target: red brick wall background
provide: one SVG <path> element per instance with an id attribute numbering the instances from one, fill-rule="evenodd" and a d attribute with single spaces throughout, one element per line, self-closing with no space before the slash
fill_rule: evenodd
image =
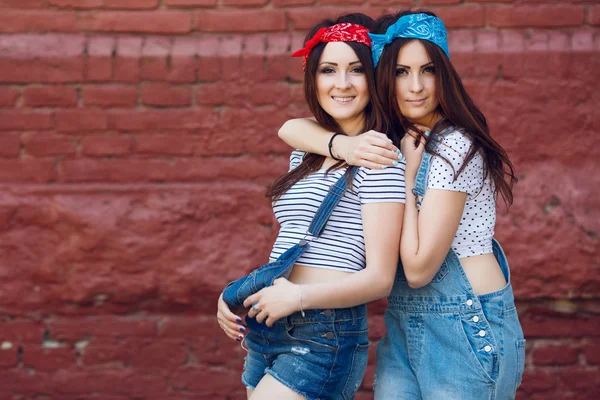
<path id="1" fill-rule="evenodd" d="M 268 201 L 263 196 L 265 184 L 285 170 L 290 150 L 277 139 L 276 130 L 286 119 L 307 114 L 302 97 L 300 60 L 288 57 L 300 45 L 305 30 L 323 17 L 361 10 L 372 15 L 414 6 L 428 7 L 439 14 L 449 27 L 451 56 L 469 90 L 487 116 L 495 137 L 509 152 L 520 178 L 512 210 L 499 216 L 497 235 L 509 255 L 518 305 L 528 343 L 525 375 L 518 399 L 591 399 L 600 397 L 600 277 L 598 248 L 600 179 L 597 172 L 599 139 L 600 5 L 595 1 L 575 0 L 0 0 L 0 395 L 0 399 L 82 399 L 131 400 L 245 399 L 239 376 L 244 354 L 237 344 L 224 337 L 215 320 L 215 299 L 225 283 L 265 261 L 276 231 Z M 383 300 L 370 306 L 372 344 L 383 334 Z M 374 354 L 358 399 L 372 399 Z"/>

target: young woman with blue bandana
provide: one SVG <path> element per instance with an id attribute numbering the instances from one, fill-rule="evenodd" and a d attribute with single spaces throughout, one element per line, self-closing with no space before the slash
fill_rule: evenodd
<path id="1" fill-rule="evenodd" d="M 378 92 L 394 128 L 392 133 L 402 137 L 400 159 L 406 159 L 405 179 L 408 196 L 403 219 L 400 249 L 401 264 L 388 303 L 385 319 L 387 333 L 378 344 L 375 390 L 375 399 L 477 400 L 484 399 L 513 399 L 522 378 L 525 342 L 516 311 L 507 260 L 499 244 L 494 238 L 496 199 L 499 193 L 508 205 L 512 202 L 512 184 L 516 181 L 511 164 L 504 150 L 490 135 L 485 118 L 466 92 L 460 78 L 451 63 L 445 28 L 442 21 L 429 12 L 405 12 L 379 18 L 379 34 L 371 34 Z M 309 120 L 291 120 L 281 128 L 280 137 L 294 147 L 321 154 L 331 151 L 351 164 L 381 169 L 397 163 L 395 148 L 382 133 L 370 132 L 351 138 L 333 134 L 317 127 Z"/>

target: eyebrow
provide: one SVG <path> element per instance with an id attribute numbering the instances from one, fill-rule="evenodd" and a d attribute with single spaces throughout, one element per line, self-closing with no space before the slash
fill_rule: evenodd
<path id="1" fill-rule="evenodd" d="M 434 62 L 432 61 L 430 62 L 429 62 L 421 66 L 420 68 L 423 68 L 428 66 L 432 64 L 434 64 Z M 402 67 L 408 69 L 410 69 L 410 66 L 406 66 L 401 64 L 397 64 L 398 67 Z"/>
<path id="2" fill-rule="evenodd" d="M 325 61 L 318 65 L 328 64 L 336 66 L 338 66 L 338 64 L 336 63 Z M 357 61 L 355 61 L 348 64 L 351 65 L 362 63 L 361 62 L 360 60 L 359 60 Z"/>

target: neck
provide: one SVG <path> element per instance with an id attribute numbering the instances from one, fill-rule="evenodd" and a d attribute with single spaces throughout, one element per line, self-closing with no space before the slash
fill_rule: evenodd
<path id="1" fill-rule="evenodd" d="M 349 136 L 355 136 L 363 133 L 364 126 L 365 120 L 364 114 L 351 119 L 336 120 L 341 129 L 343 133 L 347 134 Z"/>
<path id="2" fill-rule="evenodd" d="M 430 130 L 432 129 L 434 125 L 442 119 L 441 113 L 435 112 L 428 115 L 421 119 L 417 120 L 411 121 L 412 123 L 422 125 L 426 127 Z"/>

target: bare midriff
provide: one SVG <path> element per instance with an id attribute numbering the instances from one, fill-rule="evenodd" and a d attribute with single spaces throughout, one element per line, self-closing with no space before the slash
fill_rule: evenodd
<path id="1" fill-rule="evenodd" d="M 506 285 L 506 281 L 499 265 L 494 255 L 490 253 L 460 259 L 462 265 L 466 275 L 476 294 L 480 295 L 493 292 L 501 289 Z M 336 281 L 352 273 L 347 272 L 295 264 L 290 275 L 289 280 L 294 283 L 301 284 L 321 283 L 325 282 Z"/>
<path id="2" fill-rule="evenodd" d="M 507 283 L 503 273 L 495 257 L 492 253 L 463 258 L 459 259 L 462 265 L 466 275 L 472 287 L 476 294 L 480 295 L 493 292 L 502 289 Z"/>
<path id="3" fill-rule="evenodd" d="M 289 277 L 289 281 L 298 284 L 307 284 L 329 282 L 336 281 L 352 273 L 352 272 L 339 271 L 337 270 L 321 268 L 295 264 Z M 270 260 L 271 263 L 274 260 Z"/>

